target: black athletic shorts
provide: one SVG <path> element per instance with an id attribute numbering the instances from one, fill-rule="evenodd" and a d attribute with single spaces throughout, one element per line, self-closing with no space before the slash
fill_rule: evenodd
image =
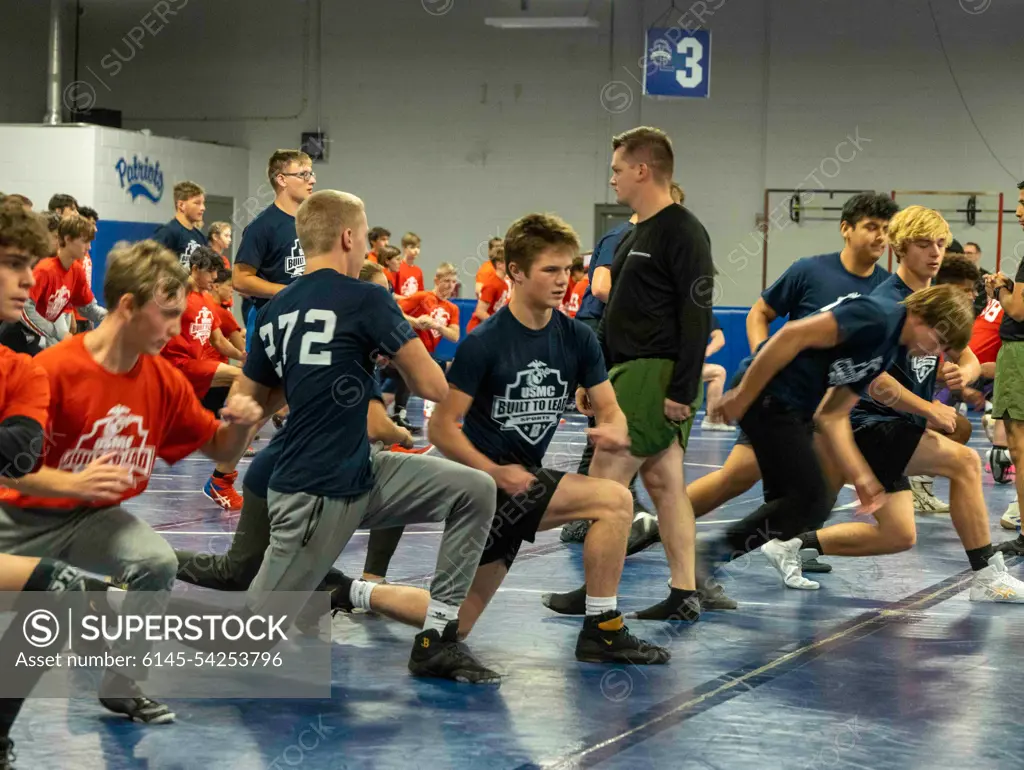
<path id="1" fill-rule="evenodd" d="M 203 407 L 217 415 L 225 403 L 230 389 L 228 386 L 220 387 L 210 388 L 201 401 Z"/>
<path id="2" fill-rule="evenodd" d="M 524 540 L 533 542 L 542 518 L 565 472 L 543 468 L 530 469 L 538 480 L 528 491 L 514 497 L 509 495 L 499 488 L 497 492 L 497 505 L 489 536 L 480 560 L 480 566 L 501 560 L 510 568 Z"/>
<path id="3" fill-rule="evenodd" d="M 854 430 L 854 437 L 858 448 L 887 493 L 892 493 L 909 490 L 910 486 L 905 471 L 926 429 L 925 427 L 905 419 L 866 422 Z"/>

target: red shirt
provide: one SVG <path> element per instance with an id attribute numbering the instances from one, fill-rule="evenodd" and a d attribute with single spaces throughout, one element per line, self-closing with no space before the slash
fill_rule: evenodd
<path id="1" fill-rule="evenodd" d="M 475 277 L 475 283 L 481 284 L 481 291 L 484 284 L 486 284 L 489 278 L 495 276 L 495 270 L 493 262 L 488 259 L 478 270 Z"/>
<path id="2" fill-rule="evenodd" d="M 212 304 L 215 316 L 223 335 L 228 339 L 234 332 L 242 330 L 230 309 L 224 305 Z M 210 345 L 208 349 L 204 349 L 204 355 L 211 359 L 224 363 L 228 363 L 229 359 Z"/>
<path id="3" fill-rule="evenodd" d="M 31 291 L 30 295 L 38 313 L 48 321 L 54 322 L 64 313 L 71 313 L 74 307 L 88 305 L 93 302 L 94 298 L 85 269 L 81 261 L 74 261 L 70 268 L 65 270 L 58 257 L 49 257 L 40 261 L 32 271 L 36 282 Z"/>
<path id="4" fill-rule="evenodd" d="M 395 289 L 397 294 L 405 297 L 409 297 L 425 289 L 422 270 L 418 266 L 410 265 L 404 261 L 401 262 L 395 283 Z"/>
<path id="5" fill-rule="evenodd" d="M 485 282 L 481 289 L 479 300 L 487 303 L 489 317 L 507 304 L 510 295 L 511 289 L 508 279 L 499 277 L 493 271 Z M 467 324 L 467 333 L 476 328 L 482 321 L 474 314 Z"/>
<path id="6" fill-rule="evenodd" d="M 575 318 L 580 306 L 584 294 L 589 284 L 589 278 L 585 277 L 574 285 L 565 309 L 566 314 L 571 318 Z"/>
<path id="7" fill-rule="evenodd" d="M 50 386 L 46 373 L 33 358 L 21 353 L 16 353 L 5 346 L 0 346 L 0 414 L 0 422 L 14 416 L 22 416 L 33 420 L 45 429 L 47 425 L 48 411 L 50 400 Z"/>
<path id="8" fill-rule="evenodd" d="M 982 312 L 975 320 L 969 345 L 971 350 L 982 364 L 994 362 L 1001 347 L 1001 340 L 999 331 L 1004 311 L 998 300 L 991 298 Z"/>
<path id="9" fill-rule="evenodd" d="M 203 409 L 184 376 L 159 356 L 142 355 L 132 370 L 124 374 L 114 374 L 101 367 L 86 350 L 84 340 L 87 335 L 76 335 L 40 352 L 33 360 L 45 373 L 49 382 L 49 416 L 43 466 L 73 472 L 81 471 L 99 457 L 113 452 L 116 464 L 133 472 L 135 485 L 121 496 L 120 501 L 141 494 L 146 488 L 157 457 L 172 465 L 211 441 L 219 425 L 213 414 Z M 0 500 L 22 508 L 47 508 L 108 507 L 110 502 L 91 502 L 69 498 L 41 498 L 24 495 L 10 489 L 0 489 Z"/>
<path id="10" fill-rule="evenodd" d="M 446 327 L 453 324 L 458 325 L 459 319 L 457 306 L 447 300 L 441 300 L 433 291 L 420 291 L 408 297 L 402 297 L 398 299 L 399 305 L 404 313 L 415 318 L 428 315 Z M 420 338 L 429 352 L 433 353 L 441 339 L 441 333 L 434 329 L 416 330 Z"/>
<path id="11" fill-rule="evenodd" d="M 81 263 L 86 275 L 86 284 L 91 290 L 92 274 L 92 264 L 91 255 L 86 254 Z M 76 320 L 83 323 L 87 323 L 89 321 L 76 311 L 75 316 Z"/>
<path id="12" fill-rule="evenodd" d="M 213 331 L 220 328 L 220 322 L 215 309 L 217 305 L 203 292 L 193 291 L 188 294 L 186 307 L 181 319 L 181 333 L 170 340 L 160 353 L 179 368 L 189 359 L 217 359 L 217 352 L 210 342 Z"/>

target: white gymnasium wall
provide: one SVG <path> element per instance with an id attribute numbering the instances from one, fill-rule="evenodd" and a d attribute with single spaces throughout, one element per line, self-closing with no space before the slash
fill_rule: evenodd
<path id="1" fill-rule="evenodd" d="M 97 129 L 90 127 L 58 126 L 0 125 L 0 192 L 25 194 L 32 200 L 36 210 L 45 210 L 51 195 L 58 192 L 71 194 L 83 202 L 90 200 L 94 193 L 96 178 L 95 158 Z"/>
<path id="2" fill-rule="evenodd" d="M 602 27 L 592 31 L 513 32 L 486 28 L 484 16 L 518 14 L 516 0 L 347 0 L 220 0 L 217 4 L 167 0 L 162 21 L 149 0 L 83 0 L 79 77 L 95 91 L 99 106 L 123 109 L 127 127 L 247 147 L 249 211 L 266 202 L 265 161 L 272 149 L 297 145 L 301 131 L 322 128 L 331 136 L 330 161 L 317 167 L 319 186 L 352 190 L 365 198 L 372 223 L 424 236 L 423 266 L 428 273 L 442 258 L 473 268 L 482 242 L 527 210 L 547 209 L 562 213 L 592 244 L 593 203 L 612 201 L 607 185 L 610 134 L 641 123 L 658 125 L 673 135 L 688 203 L 708 225 L 721 273 L 721 304 L 750 304 L 761 286 L 760 242 L 756 227 L 765 187 L 815 186 L 815 180 L 837 188 L 1014 190 L 1016 178 L 1024 177 L 1024 101 L 1019 96 L 1020 29 L 1024 29 L 1024 0 L 933 2 L 942 38 L 970 110 L 966 111 L 946 65 L 925 0 L 861 0 L 854 6 L 834 0 L 712 0 L 685 5 L 690 23 L 699 16 L 714 34 L 710 100 L 662 102 L 641 98 L 639 84 L 643 32 L 669 5 L 659 0 L 588 3 Z M 836 247 L 835 223 L 814 223 L 773 230 L 768 275 L 772 279 L 795 257 Z M 991 227 L 968 228 L 954 219 L 954 233 L 962 240 L 978 240 L 994 262 L 995 235 Z M 580 0 L 535 0 L 534 13 L 580 15 L 588 4 Z M 0 120 L 37 120 L 23 107 L 0 100 Z M 38 23 L 21 31 L 45 44 L 45 14 Z M 1011 219 L 1003 252 L 1022 240 Z M 1003 166 L 985 148 L 970 114 Z M 681 14 L 677 11 L 661 23 L 670 27 Z"/>

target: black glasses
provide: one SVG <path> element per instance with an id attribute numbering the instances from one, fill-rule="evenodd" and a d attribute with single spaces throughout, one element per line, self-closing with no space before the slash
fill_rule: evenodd
<path id="1" fill-rule="evenodd" d="M 303 171 L 301 172 L 295 172 L 291 173 L 279 172 L 281 176 L 291 176 L 299 178 L 306 182 L 316 178 L 315 172 L 311 171 Z"/>

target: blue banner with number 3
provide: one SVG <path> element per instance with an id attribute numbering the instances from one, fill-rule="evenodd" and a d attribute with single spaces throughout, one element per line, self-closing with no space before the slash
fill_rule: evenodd
<path id="1" fill-rule="evenodd" d="M 688 30 L 674 28 L 652 28 L 647 31 L 645 54 L 644 94 L 649 96 L 707 98 L 710 92 L 710 70 L 711 38 L 709 30 Z"/>

